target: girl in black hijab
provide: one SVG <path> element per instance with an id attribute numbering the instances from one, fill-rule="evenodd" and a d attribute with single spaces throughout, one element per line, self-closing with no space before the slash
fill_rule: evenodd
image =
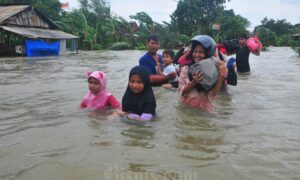
<path id="1" fill-rule="evenodd" d="M 128 86 L 122 99 L 122 110 L 127 113 L 129 118 L 138 120 L 147 121 L 151 120 L 154 116 L 155 115 L 156 103 L 152 88 L 150 82 L 149 75 L 147 71 L 148 70 L 141 66 L 136 66 L 131 69 L 129 76 Z"/>

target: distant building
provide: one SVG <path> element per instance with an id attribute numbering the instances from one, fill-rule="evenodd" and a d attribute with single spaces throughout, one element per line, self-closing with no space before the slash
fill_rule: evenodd
<path id="1" fill-rule="evenodd" d="M 296 33 L 298 34 L 293 34 L 292 37 L 297 40 L 300 40 L 300 33 Z"/>
<path id="2" fill-rule="evenodd" d="M 66 51 L 66 40 L 70 41 L 70 48 L 77 51 L 77 41 L 78 37 L 61 31 L 59 29 L 53 22 L 37 10 L 31 5 L 0 4 L 0 56 L 16 55 L 37 56 L 54 55 L 58 55 Z"/>
<path id="3" fill-rule="evenodd" d="M 135 21 L 131 21 L 132 22 L 129 22 L 132 30 L 134 31 L 132 32 L 137 32 L 139 29 L 139 27 Z"/>

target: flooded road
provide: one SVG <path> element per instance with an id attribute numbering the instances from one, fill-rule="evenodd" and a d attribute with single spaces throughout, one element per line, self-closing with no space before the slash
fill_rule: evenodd
<path id="1" fill-rule="evenodd" d="M 178 103 L 177 93 L 160 87 L 155 87 L 154 92 L 157 102 L 157 117 L 154 121 L 145 123 L 132 121 L 122 118 L 111 120 L 106 119 L 111 112 L 92 113 L 79 109 L 79 105 L 88 88 L 85 73 L 92 70 L 101 70 L 107 73 L 108 88 L 120 102 L 127 85 L 129 70 L 137 64 L 144 51 L 115 51 L 81 52 L 77 55 L 66 55 L 58 57 L 34 58 L 0 58 L 0 179 L 20 179 L 24 180 L 41 179 L 45 180 L 59 179 L 63 180 L 86 179 L 90 180 L 103 179 L 125 180 L 130 179 L 144 180 L 157 179 L 254 179 L 300 179 L 300 59 L 294 51 L 289 48 L 271 48 L 266 52 L 262 52 L 260 57 L 250 55 L 251 74 L 238 76 L 238 87 L 230 86 L 226 92 L 222 92 L 214 102 L 215 110 L 212 114 L 203 113 Z"/>

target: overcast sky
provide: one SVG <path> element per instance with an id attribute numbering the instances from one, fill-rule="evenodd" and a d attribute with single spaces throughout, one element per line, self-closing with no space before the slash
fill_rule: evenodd
<path id="1" fill-rule="evenodd" d="M 235 13 L 247 18 L 251 24 L 250 31 L 257 25 L 261 24 L 261 20 L 265 17 L 271 18 L 276 20 L 281 19 L 285 19 L 292 24 L 300 23 L 300 0 L 231 0 L 225 4 L 226 9 L 233 9 Z M 170 22 L 170 15 L 175 11 L 177 4 L 176 0 L 106 0 L 110 3 L 111 11 L 116 14 L 123 17 L 128 20 L 130 15 L 134 15 L 138 12 L 146 12 L 155 22 L 162 23 L 162 21 Z M 69 2 L 71 8 L 78 8 L 78 4 L 77 0 L 59 0 L 62 2 Z"/>

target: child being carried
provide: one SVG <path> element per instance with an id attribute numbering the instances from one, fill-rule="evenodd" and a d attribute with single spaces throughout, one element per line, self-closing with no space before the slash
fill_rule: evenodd
<path id="1" fill-rule="evenodd" d="M 175 72 L 177 74 L 176 68 L 175 67 L 173 63 L 174 57 L 174 51 L 172 50 L 166 49 L 168 50 L 164 50 L 162 54 L 163 58 L 164 67 L 163 70 L 159 64 L 157 64 L 157 71 L 158 75 L 162 75 L 167 76 L 170 74 Z M 176 74 L 176 77 L 168 82 L 168 83 L 163 84 L 162 86 L 166 88 L 170 88 L 175 87 L 173 88 L 178 88 L 178 77 Z"/>

